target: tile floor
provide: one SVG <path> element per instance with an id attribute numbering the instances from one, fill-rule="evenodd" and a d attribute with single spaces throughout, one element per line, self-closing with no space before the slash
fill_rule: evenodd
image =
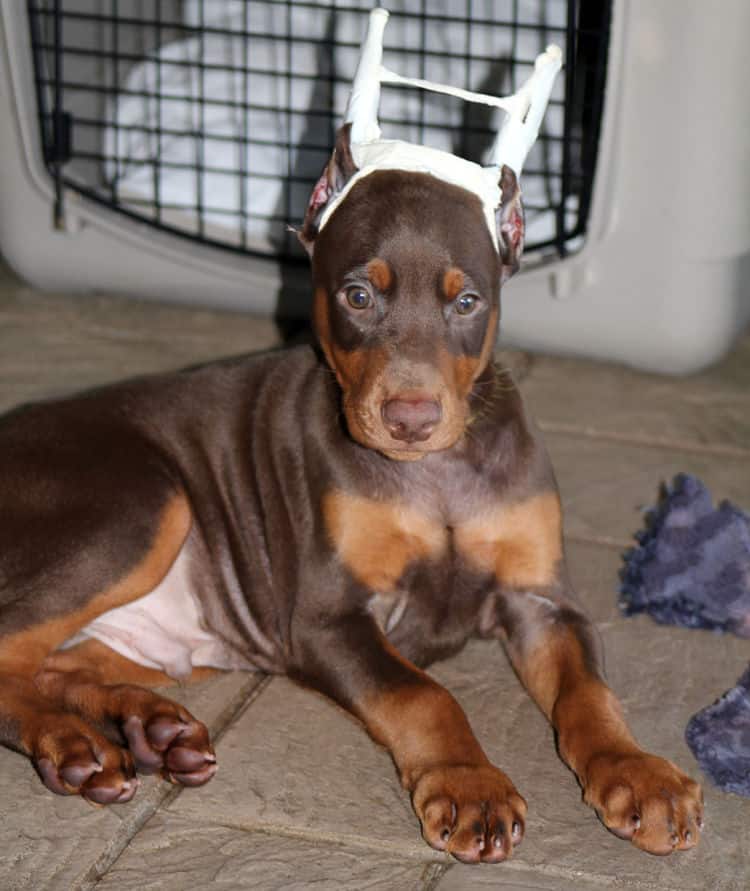
<path id="1" fill-rule="evenodd" d="M 434 674 L 457 695 L 491 757 L 509 773 L 530 803 L 527 838 L 510 864 L 468 868 L 427 849 L 389 759 L 348 716 L 326 701 L 281 679 L 231 673 L 177 695 L 212 728 L 222 769 L 204 789 L 179 791 L 155 779 L 147 780 L 131 804 L 101 809 L 47 793 L 22 757 L 0 748 L 0 888 L 5 889 L 278 889 L 393 889 L 397 891 L 465 891 L 492 887 L 509 891 L 590 891 L 607 888 L 691 891 L 750 888 L 750 801 L 706 787 L 707 830 L 700 848 L 668 858 L 646 856 L 607 833 L 581 801 L 576 781 L 555 755 L 551 731 L 521 689 L 499 648 L 477 641 L 456 658 L 434 667 Z M 682 736 L 688 718 L 734 683 L 750 657 L 748 641 L 657 626 L 645 617 L 624 619 L 615 608 L 620 557 L 662 481 L 683 470 L 700 476 L 717 496 L 750 508 L 750 335 L 720 365 L 687 379 L 667 379 L 583 360 L 513 356 L 523 373 L 522 388 L 543 430 L 557 470 L 566 512 L 567 545 L 573 578 L 606 643 L 608 675 L 640 740 L 694 774 L 699 773 Z M 275 345 L 280 338 L 273 323 L 235 314 L 169 307 L 102 296 L 80 298 L 34 292 L 0 269 L 0 409 L 127 376 L 171 368 Z"/>

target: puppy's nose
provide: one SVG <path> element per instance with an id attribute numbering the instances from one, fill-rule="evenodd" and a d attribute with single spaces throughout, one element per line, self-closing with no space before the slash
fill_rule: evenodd
<path id="1" fill-rule="evenodd" d="M 428 399 L 403 399 L 395 398 L 384 401 L 381 410 L 383 420 L 392 437 L 408 443 L 427 440 L 430 436 L 441 419 L 442 411 L 440 404 L 436 401 Z"/>

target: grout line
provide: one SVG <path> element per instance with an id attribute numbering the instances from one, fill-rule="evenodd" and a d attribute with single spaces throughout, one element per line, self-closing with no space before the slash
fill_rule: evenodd
<path id="1" fill-rule="evenodd" d="M 340 848 L 345 847 L 383 854 L 392 857 L 403 857 L 410 861 L 436 864 L 448 868 L 450 864 L 450 856 L 432 849 L 424 843 L 415 827 L 415 842 L 392 840 L 379 838 L 371 839 L 337 830 L 308 829 L 304 827 L 253 819 L 233 821 L 210 818 L 201 825 L 223 828 L 250 834 L 259 834 Z M 183 821 L 189 818 L 179 817 Z"/>
<path id="2" fill-rule="evenodd" d="M 537 424 L 543 432 L 580 438 L 601 440 L 658 449 L 671 449 L 679 451 L 733 458 L 750 458 L 750 448 L 735 445 L 707 444 L 642 434 L 634 434 L 603 430 L 588 426 L 580 427 L 570 424 L 537 420 Z"/>
<path id="3" fill-rule="evenodd" d="M 78 881 L 71 886 L 72 891 L 90 891 L 95 888 L 122 855 L 136 836 L 156 812 L 166 808 L 184 792 L 184 786 L 167 786 L 156 798 L 147 802 L 128 819 L 123 820 L 119 831 L 106 850 L 95 861 Z M 257 675 L 252 675 L 227 705 L 212 724 L 210 735 L 212 742 L 218 742 L 233 723 L 260 695 L 271 682 L 272 676 L 268 675 L 258 680 Z"/>
<path id="4" fill-rule="evenodd" d="M 420 882 L 418 891 L 436 891 L 443 878 L 451 868 L 451 864 L 445 865 L 437 863 L 430 863 L 424 869 L 420 878 Z"/>
<path id="5" fill-rule="evenodd" d="M 253 673 L 248 680 L 220 714 L 214 723 L 214 728 L 211 732 L 212 742 L 218 742 L 233 723 L 239 719 L 259 697 L 271 683 L 274 676 L 269 674 L 262 676 L 258 681 L 258 675 Z M 181 792 L 183 787 L 178 787 Z"/>

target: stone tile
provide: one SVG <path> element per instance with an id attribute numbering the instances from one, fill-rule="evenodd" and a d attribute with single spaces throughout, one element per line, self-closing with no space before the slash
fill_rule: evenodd
<path id="1" fill-rule="evenodd" d="M 254 889 L 258 891 L 301 891 L 313 888 L 359 891 L 421 891 L 429 879 L 429 867 L 417 861 L 402 860 L 372 851 L 268 833 L 256 832 L 180 818 L 172 814 L 156 814 L 97 887 L 102 890 L 135 891 L 197 889 Z"/>
<path id="2" fill-rule="evenodd" d="M 565 550 L 567 564 L 573 589 L 579 601 L 589 618 L 600 624 L 618 620 L 622 615 L 617 605 L 620 585 L 619 573 L 623 563 L 622 556 L 624 549 L 572 540 L 566 542 Z"/>
<path id="3" fill-rule="evenodd" d="M 0 887 L 6 891 L 25 889 L 60 891 L 87 886 L 90 879 L 109 865 L 129 839 L 165 798 L 173 792 L 174 787 L 153 777 L 143 777 L 141 789 L 129 804 L 97 809 L 77 797 L 56 796 L 44 788 L 26 759 L 0 747 Z M 261 680 L 261 676 L 237 674 L 221 675 L 198 686 L 165 693 L 178 699 L 209 725 L 212 732 L 222 729 Z"/>
<path id="4" fill-rule="evenodd" d="M 685 856 L 684 873 L 682 857 L 677 858 L 680 871 L 674 874 L 681 880 L 676 883 L 665 868 L 660 874 L 662 860 L 649 865 L 653 876 L 676 888 L 750 888 L 750 799 L 721 792 L 703 775 L 684 741 L 684 729 L 692 715 L 715 700 L 734 684 L 746 666 L 750 653 L 747 641 L 731 636 L 659 626 L 643 615 L 625 620 L 604 631 L 609 680 L 622 702 L 633 732 L 644 747 L 672 759 L 684 770 L 704 785 L 707 828 L 699 848 Z M 618 863 L 615 859 L 613 866 L 621 877 L 628 877 L 634 884 L 639 875 L 637 863 Z"/>
<path id="5" fill-rule="evenodd" d="M 216 358 L 274 347 L 281 342 L 277 326 L 270 319 L 259 319 L 245 314 L 185 308 L 104 296 L 73 297 L 35 292 L 20 285 L 0 283 L 0 411 L 22 402 L 56 396 L 136 375 L 162 371 L 205 362 Z"/>
<path id="6" fill-rule="evenodd" d="M 609 883 L 588 880 L 580 874 L 560 876 L 542 874 L 537 870 L 527 870 L 520 866 L 517 861 L 512 861 L 497 868 L 487 867 L 476 867 L 459 864 L 450 867 L 443 878 L 434 887 L 434 891 L 478 891 L 491 888 L 500 891 L 609 891 L 613 886 Z"/>
<path id="7" fill-rule="evenodd" d="M 423 845 L 406 796 L 399 787 L 390 760 L 347 715 L 318 696 L 281 679 L 274 679 L 218 745 L 222 769 L 214 781 L 196 794 L 184 795 L 168 807 L 170 815 L 207 824 L 296 836 L 307 841 L 368 848 L 390 857 L 406 856 L 446 864 L 446 860 Z M 539 888 L 577 887 L 578 878 L 593 883 L 619 883 L 624 887 L 677 889 L 732 888 L 724 879 L 731 875 L 750 885 L 750 866 L 745 859 L 750 823 L 750 802 L 707 788 L 708 833 L 698 850 L 663 860 L 645 855 L 607 833 L 583 802 L 575 779 L 555 753 L 553 733 L 516 678 L 498 644 L 475 642 L 457 657 L 433 667 L 432 674 L 452 690 L 466 710 L 478 736 L 491 758 L 512 777 L 531 805 L 526 840 L 508 871 L 498 866 L 498 876 Z M 672 759 L 696 777 L 698 770 L 682 738 L 688 717 L 735 682 L 747 657 L 747 642 L 657 626 L 648 619 L 616 620 L 602 629 L 610 680 L 622 700 L 633 730 L 644 745 Z M 479 877 L 496 870 L 482 867 L 475 872 Z"/>
<path id="8" fill-rule="evenodd" d="M 745 855 L 750 844 L 750 801 L 705 786 L 707 831 L 698 849 L 665 859 L 647 856 L 609 834 L 581 801 L 577 782 L 555 753 L 552 733 L 499 653 L 493 655 L 492 644 L 478 642 L 468 647 L 459 657 L 437 666 L 432 673 L 456 695 L 468 714 L 477 735 L 493 761 L 507 771 L 529 803 L 527 836 L 508 868 L 521 887 L 586 888 L 581 879 L 606 887 L 677 889 L 690 891 L 708 888 L 737 889 L 750 886 L 750 863 Z M 610 684 L 622 700 L 628 723 L 643 746 L 674 761 L 699 780 L 700 773 L 682 737 L 689 718 L 735 682 L 748 658 L 747 641 L 657 626 L 647 618 L 620 619 L 602 630 Z M 437 888 L 459 889 L 484 886 L 485 868 L 476 870 L 453 867 Z"/>
<path id="9" fill-rule="evenodd" d="M 324 697 L 301 688 L 284 678 L 273 678 L 253 704 L 226 733 L 216 749 L 221 767 L 216 777 L 196 795 L 183 795 L 170 808 L 170 812 L 180 817 L 247 829 L 292 832 L 302 837 L 370 847 L 389 853 L 430 858 L 434 855 L 421 840 L 418 824 L 387 753 L 372 742 L 357 721 Z"/>
<path id="10" fill-rule="evenodd" d="M 750 449 L 750 331 L 739 342 L 726 360 L 698 374 L 679 378 L 648 374 L 620 366 L 569 358 L 534 357 L 522 381 L 522 389 L 535 416 L 542 425 L 555 429 L 562 427 L 589 431 L 594 434 L 617 435 L 632 439 L 686 446 Z"/>
<path id="11" fill-rule="evenodd" d="M 561 491 L 564 514 L 564 527 L 567 535 L 595 540 L 610 540 L 625 545 L 632 544 L 632 535 L 643 526 L 643 510 L 656 502 L 661 482 L 670 482 L 678 472 L 690 473 L 700 478 L 710 489 L 716 502 L 727 499 L 746 509 L 750 509 L 750 463 L 748 459 L 729 456 L 718 457 L 709 454 L 640 446 L 562 434 L 547 434 L 545 438 Z"/>

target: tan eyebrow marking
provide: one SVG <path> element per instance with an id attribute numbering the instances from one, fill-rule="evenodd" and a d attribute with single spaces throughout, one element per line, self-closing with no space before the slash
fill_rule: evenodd
<path id="1" fill-rule="evenodd" d="M 457 267 L 451 267 L 444 273 L 442 284 L 442 289 L 445 296 L 449 301 L 454 300 L 465 286 L 465 277 L 463 272 Z"/>
<path id="2" fill-rule="evenodd" d="M 367 274 L 370 281 L 379 292 L 384 293 L 388 292 L 393 283 L 393 273 L 388 263 L 383 259 L 376 257 L 367 264 Z"/>

